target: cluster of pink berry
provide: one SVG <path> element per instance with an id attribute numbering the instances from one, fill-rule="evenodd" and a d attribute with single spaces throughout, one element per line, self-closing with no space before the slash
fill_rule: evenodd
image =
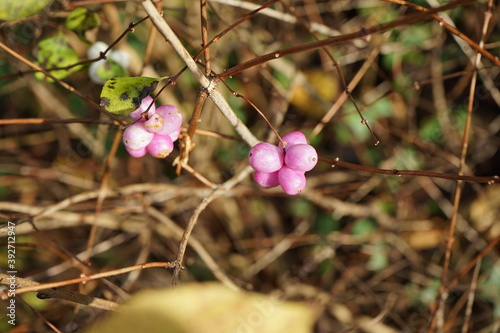
<path id="1" fill-rule="evenodd" d="M 136 122 L 126 128 L 123 134 L 123 142 L 129 154 L 134 157 L 141 157 L 148 153 L 157 158 L 164 158 L 172 152 L 173 148 L 173 142 L 178 139 L 182 122 L 182 115 L 174 105 L 164 105 L 156 108 L 152 97 L 148 96 L 142 100 L 140 107 L 128 115 Z M 146 111 L 151 104 L 151 107 L 148 112 L 147 117 L 142 117 L 141 114 Z"/>
<path id="2" fill-rule="evenodd" d="M 280 185 L 284 192 L 290 195 L 296 195 L 304 189 L 306 184 L 305 172 L 312 170 L 317 163 L 318 157 L 316 150 L 311 145 L 307 144 L 307 139 L 303 133 L 296 131 L 288 134 L 282 137 L 285 147 L 281 142 L 278 146 L 264 142 L 259 143 L 252 147 L 248 155 L 249 164 L 255 171 L 253 178 L 262 188 L 271 188 Z"/>

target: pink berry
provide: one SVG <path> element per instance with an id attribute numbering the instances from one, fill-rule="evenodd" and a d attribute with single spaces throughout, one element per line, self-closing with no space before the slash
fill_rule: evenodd
<path id="1" fill-rule="evenodd" d="M 175 106 L 171 105 L 164 105 L 156 109 L 156 112 L 161 115 L 164 119 L 163 129 L 158 133 L 163 135 L 167 135 L 171 133 L 180 131 L 180 127 L 182 124 L 182 119 L 183 121 L 182 115 Z"/>
<path id="2" fill-rule="evenodd" d="M 278 176 L 278 171 L 270 173 L 258 172 L 257 170 L 253 175 L 253 177 L 254 181 L 260 185 L 261 187 L 266 189 L 275 187 L 279 185 Z"/>
<path id="3" fill-rule="evenodd" d="M 141 148 L 143 149 L 135 150 L 131 150 L 127 149 L 127 152 L 132 156 L 138 158 L 143 157 L 147 152 L 146 148 Z"/>
<path id="4" fill-rule="evenodd" d="M 259 172 L 270 173 L 278 171 L 283 165 L 284 161 L 284 154 L 283 149 L 279 148 L 275 145 L 265 142 L 261 142 L 252 147 L 248 155 L 249 163 L 254 170 Z"/>
<path id="5" fill-rule="evenodd" d="M 149 119 L 144 122 L 144 126 L 146 130 L 152 133 L 156 133 L 160 132 L 163 128 L 164 124 L 164 119 L 160 114 L 156 113 L 149 118 Z"/>
<path id="6" fill-rule="evenodd" d="M 172 140 L 173 142 L 177 140 L 180 134 L 180 127 L 179 130 L 169 133 L 168 135 Z"/>
<path id="7" fill-rule="evenodd" d="M 148 112 L 148 120 L 155 112 L 156 108 L 154 104 L 154 99 L 150 96 L 146 96 L 142 101 L 140 107 L 136 110 L 130 113 L 129 116 L 135 121 L 141 118 L 141 114 L 147 110 L 150 105 L 151 105 L 151 107 Z M 150 104 L 153 103 L 153 105 Z"/>
<path id="8" fill-rule="evenodd" d="M 123 140 L 125 147 L 129 150 L 140 150 L 146 147 L 150 143 L 153 138 L 154 134 L 147 131 L 144 126 L 142 122 L 138 122 L 131 125 L 124 130 L 123 136 Z"/>
<path id="9" fill-rule="evenodd" d="M 153 156 L 157 158 L 164 158 L 170 154 L 172 152 L 173 148 L 173 143 L 169 136 L 167 135 L 163 135 L 155 134 L 153 139 L 147 147 L 147 151 Z"/>
<path id="10" fill-rule="evenodd" d="M 305 144 L 297 144 L 293 145 L 286 150 L 285 157 L 285 165 L 292 169 L 301 171 L 305 172 L 313 169 L 317 163 L 318 157 L 316 150 L 311 145 Z"/>
<path id="11" fill-rule="evenodd" d="M 306 184 L 306 180 L 304 172 L 296 170 L 290 168 L 285 165 L 278 172 L 278 180 L 281 187 L 286 194 L 291 195 L 295 195 L 301 192 L 305 188 Z"/>
<path id="12" fill-rule="evenodd" d="M 298 144 L 307 144 L 307 140 L 305 136 L 302 132 L 296 131 L 289 133 L 282 137 L 282 139 L 286 144 L 285 148 L 286 152 L 291 146 Z M 283 146 L 281 142 L 280 142 L 278 146 L 282 148 L 283 148 Z"/>

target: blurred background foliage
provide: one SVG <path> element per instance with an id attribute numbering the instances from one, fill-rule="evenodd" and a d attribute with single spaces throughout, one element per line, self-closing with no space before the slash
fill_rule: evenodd
<path id="1" fill-rule="evenodd" d="M 279 189 L 262 190 L 248 178 L 211 204 L 201 215 L 193 235 L 238 286 L 319 307 L 315 332 L 413 332 L 426 327 L 431 315 L 428 309 L 437 298 L 448 229 L 453 210 L 454 181 L 421 177 L 391 177 L 332 167 L 324 162 L 308 173 L 308 188 L 296 197 L 285 196 Z M 294 130 L 304 131 L 321 156 L 379 168 L 457 173 L 475 52 L 431 19 L 327 48 L 337 62 L 347 83 L 359 80 L 351 95 L 381 142 L 377 147 L 348 98 L 329 121 L 320 123 L 345 90 L 342 81 L 330 58 L 318 50 L 287 56 L 247 70 L 224 81 L 259 107 L 282 135 Z M 17 267 L 19 276 L 43 283 L 77 277 L 82 272 L 74 262 L 60 254 L 62 249 L 75 256 L 85 251 L 96 206 L 96 195 L 64 206 L 61 210 L 37 220 L 35 231 L 28 222 L 41 210 L 73 196 L 98 191 L 114 136 L 121 128 L 109 124 L 109 117 L 60 85 L 43 80 L 21 61 L 2 51 L 0 55 L 0 120 L 20 119 L 0 126 L 0 220 L 17 221 Z M 109 187 L 115 192 L 106 198 L 96 219 L 98 228 L 91 264 L 94 271 L 104 271 L 150 261 L 168 261 L 176 258 L 178 239 L 164 223 L 146 211 L 151 206 L 182 229 L 209 189 L 188 171 L 176 176 L 172 161 L 176 154 L 162 161 L 151 157 L 131 158 L 121 144 L 109 170 Z M 288 0 L 271 5 L 270 12 L 258 13 L 210 46 L 212 70 L 217 73 L 262 54 L 316 40 L 295 17 L 315 26 L 320 39 L 391 21 L 415 10 L 382 1 L 356 1 Z M 87 58 L 88 47 L 98 40 L 110 44 L 127 29 L 128 24 L 147 16 L 137 1 L 112 2 L 90 1 L 85 7 L 94 23 L 85 32 L 68 22 L 72 7 L 80 7 L 78 1 L 55 1 L 28 18 L 0 16 L 1 42 L 19 54 L 43 66 L 64 66 Z M 500 186 L 466 183 L 460 205 L 449 276 L 454 278 L 480 251 L 500 236 Z M 500 170 L 500 119 L 499 68 L 483 57 L 474 99 L 473 119 L 466 173 L 490 177 Z M 479 273 L 476 297 L 469 319 L 464 310 L 473 278 L 472 271 L 461 278 L 445 300 L 444 330 L 459 331 L 466 321 L 474 332 L 497 332 L 500 328 L 500 303 L 499 250 L 498 245 L 483 258 Z M 208 131 L 197 134 L 189 165 L 216 185 L 227 180 L 245 167 L 248 147 L 237 139 L 235 132 L 210 101 L 206 102 L 198 129 Z M 147 20 L 112 48 L 129 53 L 130 63 L 126 69 L 130 76 L 158 77 L 177 74 L 185 65 Z M 63 332 L 76 332 L 102 312 L 84 307 L 74 313 L 74 306 L 62 300 L 40 300 L 28 293 L 22 299 Z M 194 56 L 201 44 L 199 1 L 176 0 L 163 2 L 163 15 Z M 179 106 L 187 125 L 200 88 L 188 70 L 160 94 L 159 103 Z M 208 1 L 209 39 L 215 36 L 257 6 L 257 2 Z M 480 39 L 487 1 L 479 1 L 442 13 L 443 18 L 477 43 Z M 150 269 L 109 279 L 128 292 L 171 285 L 171 272 L 164 269 Z M 259 139 L 277 141 L 267 125 L 252 107 L 219 84 L 231 107 Z M 89 80 L 87 62 L 58 76 L 92 101 L 98 102 L 102 86 Z M 181 283 L 215 280 L 214 274 L 196 251 L 188 247 L 186 269 L 181 275 Z M 28 307 L 19 306 L 18 323 L 32 333 L 49 331 L 40 316 Z M 104 283 L 95 281 L 68 289 L 119 302 L 124 300 Z M 500 54 L 500 30 L 498 10 L 494 8 L 484 47 L 494 55 Z M 24 123 L 23 118 L 56 119 L 82 119 L 96 123 Z M 414 1 L 423 7 L 438 6 L 438 1 Z M 57 50 L 48 40 L 67 50 L 44 55 L 44 50 Z M 0 332 L 9 329 L 2 318 Z M 312 130 L 321 123 L 318 134 Z"/>

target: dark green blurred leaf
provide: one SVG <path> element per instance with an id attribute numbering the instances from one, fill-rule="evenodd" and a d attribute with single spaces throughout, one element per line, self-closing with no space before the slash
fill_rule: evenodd
<path id="1" fill-rule="evenodd" d="M 311 216 L 313 208 L 312 204 L 308 201 L 304 199 L 299 199 L 295 201 L 290 201 L 290 204 L 288 209 L 291 215 L 297 217 L 307 217 Z"/>
<path id="2" fill-rule="evenodd" d="M 439 144 L 442 143 L 443 139 L 443 135 L 438 121 L 436 117 L 434 116 L 433 116 L 423 121 L 419 127 L 419 135 L 424 139 L 428 141 L 431 141 Z"/>
<path id="3" fill-rule="evenodd" d="M 319 213 L 315 221 L 315 223 L 313 227 L 313 231 L 316 233 L 321 234 L 328 234 L 334 231 L 340 231 L 340 225 L 339 221 L 333 218 L 331 214 L 321 213 Z"/>
<path id="4" fill-rule="evenodd" d="M 363 218 L 356 220 L 351 230 L 351 234 L 356 235 L 368 235 L 372 234 L 376 231 L 377 227 L 376 223 L 372 220 L 367 218 Z"/>

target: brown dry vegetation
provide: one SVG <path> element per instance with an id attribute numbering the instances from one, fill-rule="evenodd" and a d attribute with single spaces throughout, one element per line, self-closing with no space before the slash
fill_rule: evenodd
<path id="1" fill-rule="evenodd" d="M 314 304 L 319 313 L 314 332 L 500 332 L 499 204 L 500 187 L 494 178 L 471 178 L 467 183 L 455 180 L 454 175 L 493 177 L 500 169 L 500 63 L 500 27 L 498 9 L 487 1 L 460 1 L 433 17 L 401 1 L 361 1 L 283 0 L 242 22 L 210 46 L 210 69 L 217 74 L 261 55 L 319 40 L 356 33 L 358 37 L 266 61 L 224 79 L 226 84 L 261 110 L 281 136 L 296 129 L 305 132 L 323 160 L 307 175 L 308 187 L 298 196 L 286 196 L 280 189 L 262 190 L 253 182 L 247 168 L 248 146 L 209 98 L 204 104 L 187 167 L 177 176 L 171 162 L 180 153 L 177 146 L 172 157 L 162 160 L 148 156 L 138 159 L 128 156 L 121 142 L 115 154 L 113 143 L 122 131 L 114 120 L 60 84 L 37 80 L 21 57 L 33 60 L 38 41 L 62 31 L 83 59 L 88 46 L 62 25 L 72 5 L 79 3 L 67 1 L 35 17 L 2 26 L 1 42 L 18 56 L 0 50 L 0 220 L 16 223 L 16 276 L 44 284 L 154 262 L 173 262 L 178 259 L 179 241 L 189 221 L 196 221 L 177 282 L 220 280 L 226 285 Z M 17 332 L 53 332 L 47 321 L 63 332 L 75 332 L 106 311 L 69 302 L 62 296 L 40 301 L 33 292 L 17 296 Z M 113 48 L 128 51 L 132 57 L 130 76 L 175 76 L 186 64 L 149 20 L 144 21 Z M 176 269 L 150 267 L 79 284 L 66 285 L 64 289 L 119 303 L 139 289 L 170 286 Z M 147 15 L 141 3 L 88 1 L 87 8 L 97 11 L 102 24 L 86 37 L 111 44 L 133 23 Z M 202 48 L 200 1 L 164 1 L 163 16 L 192 56 Z M 260 5 L 262 1 L 207 1 L 208 41 Z M 184 115 L 185 128 L 196 105 L 201 86 L 188 69 L 159 95 L 160 103 L 177 105 Z M 277 142 L 277 138 L 254 107 L 219 83 L 218 87 L 235 113 L 259 140 Z M 102 87 L 89 81 L 85 68 L 63 80 L 97 104 Z M 415 175 L 377 174 L 374 169 L 416 171 Z M 414 1 L 427 9 L 446 4 L 442 1 Z M 332 166 L 334 159 L 367 167 L 355 170 L 346 165 Z M 377 146 L 355 105 L 380 142 Z M 1 247 L 1 264 L 6 267 L 7 247 Z M 398 24 L 380 30 L 382 24 L 399 20 Z M 1 245 L 7 245 L 6 230 L 3 226 Z M 12 329 L 3 317 L 0 330 Z M 469 123 L 471 135 L 463 137 Z"/>

